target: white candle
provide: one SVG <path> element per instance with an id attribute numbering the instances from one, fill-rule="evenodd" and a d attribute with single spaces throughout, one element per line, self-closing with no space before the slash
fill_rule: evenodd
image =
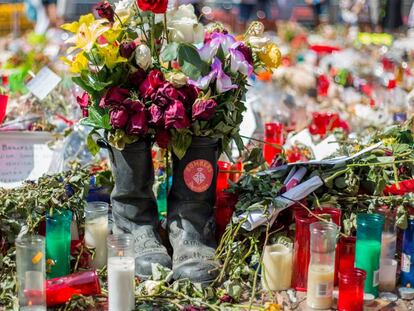
<path id="1" fill-rule="evenodd" d="M 92 262 L 92 267 L 96 269 L 100 269 L 104 267 L 106 263 L 107 259 L 107 247 L 108 225 L 108 220 L 107 216 L 100 217 L 88 220 L 85 223 L 85 242 L 87 246 L 95 248 L 95 254 L 94 258 Z"/>
<path id="2" fill-rule="evenodd" d="M 129 311 L 135 309 L 135 259 L 131 257 L 110 257 L 108 260 L 108 289 L 109 311 Z"/>
<path id="3" fill-rule="evenodd" d="M 41 306 L 31 305 L 33 306 L 28 306 L 20 307 L 19 310 L 22 311 L 47 311 L 47 310 L 46 306 Z"/>
<path id="4" fill-rule="evenodd" d="M 273 244 L 265 247 L 263 258 L 264 270 L 264 275 L 262 275 L 262 287 L 266 289 L 274 291 L 277 290 L 285 290 L 291 287 L 292 267 L 292 250 L 288 247 L 284 245 L 280 244 Z"/>
<path id="5" fill-rule="evenodd" d="M 393 291 L 395 288 L 396 284 L 397 262 L 396 260 L 387 258 L 383 258 L 380 260 L 379 281 L 379 287 L 380 291 Z"/>
<path id="6" fill-rule="evenodd" d="M 311 264 L 309 267 L 308 274 L 307 299 L 307 305 L 312 308 L 319 309 L 330 309 L 332 304 L 333 293 L 334 273 L 334 265 Z"/>
<path id="7" fill-rule="evenodd" d="M 381 258 L 388 258 L 392 259 L 395 257 L 396 249 L 396 233 L 394 232 L 383 232 L 382 234 L 381 249 Z"/>

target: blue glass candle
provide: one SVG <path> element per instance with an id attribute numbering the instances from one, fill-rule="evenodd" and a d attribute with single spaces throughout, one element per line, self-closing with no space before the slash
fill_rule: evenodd
<path id="1" fill-rule="evenodd" d="M 403 240 L 402 254 L 401 263 L 401 274 L 400 274 L 402 286 L 408 286 L 413 287 L 414 283 L 414 220 L 412 217 L 408 222 L 408 228 L 404 231 Z"/>

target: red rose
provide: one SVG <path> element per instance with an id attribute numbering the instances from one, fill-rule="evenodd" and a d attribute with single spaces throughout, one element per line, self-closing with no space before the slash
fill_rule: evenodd
<path id="1" fill-rule="evenodd" d="M 150 12 L 161 14 L 166 12 L 167 8 L 168 0 L 137 0 L 138 7 L 142 10 L 145 11 L 152 11 Z"/>
<path id="2" fill-rule="evenodd" d="M 135 45 L 137 44 L 133 41 L 129 42 L 122 42 L 119 47 L 119 52 L 120 56 L 128 59 L 130 58 L 135 50 L 137 45 Z"/>
<path id="3" fill-rule="evenodd" d="M 173 104 L 169 105 L 165 112 L 165 127 L 166 129 L 170 128 L 174 128 L 178 129 L 185 128 L 189 127 L 190 123 L 190 121 L 186 114 L 186 112 L 183 103 L 178 100 L 174 100 Z"/>
<path id="4" fill-rule="evenodd" d="M 159 87 L 164 83 L 164 78 L 163 74 L 159 70 L 155 69 L 149 73 L 147 77 L 139 87 L 139 91 L 142 97 L 147 98 L 151 96 L 157 89 Z"/>
<path id="5" fill-rule="evenodd" d="M 198 99 L 194 104 L 192 108 L 192 119 L 195 120 L 209 120 L 214 116 L 215 112 L 215 108 L 217 107 L 217 102 L 212 99 Z"/>
<path id="6" fill-rule="evenodd" d="M 133 100 L 129 98 L 127 99 L 125 99 L 122 104 L 130 113 L 131 114 L 135 114 L 136 112 L 140 112 L 144 110 L 145 108 L 141 101 L 137 100 Z"/>
<path id="7" fill-rule="evenodd" d="M 111 126 L 115 129 L 122 129 L 126 126 L 128 119 L 129 116 L 127 111 L 125 107 L 123 106 L 112 108 L 109 115 L 110 117 L 110 122 Z"/>
<path id="8" fill-rule="evenodd" d="M 115 86 L 109 89 L 101 99 L 99 105 L 102 108 L 106 108 L 114 106 L 119 105 L 127 98 L 129 97 L 129 90 Z"/>
<path id="9" fill-rule="evenodd" d="M 164 124 L 164 112 L 161 107 L 158 106 L 154 104 L 150 106 L 149 111 L 150 116 L 149 123 L 159 126 L 163 126 Z"/>
<path id="10" fill-rule="evenodd" d="M 115 14 L 113 9 L 108 1 L 102 1 L 104 2 L 99 2 L 96 8 L 97 14 L 98 12 L 99 17 L 108 19 L 109 22 L 113 23 L 114 21 L 114 14 Z"/>
<path id="11" fill-rule="evenodd" d="M 83 117 L 88 117 L 89 95 L 87 92 L 84 92 L 81 96 L 77 96 L 76 98 L 77 102 L 81 108 Z"/>
<path id="12" fill-rule="evenodd" d="M 157 129 L 157 131 L 155 135 L 155 140 L 157 144 L 160 148 L 162 148 L 166 149 L 168 146 L 170 138 L 170 134 L 168 130 L 161 129 Z"/>
<path id="13" fill-rule="evenodd" d="M 127 127 L 127 134 L 141 136 L 146 134 L 148 130 L 148 126 L 147 122 L 146 113 L 143 109 L 142 111 L 138 112 L 131 116 Z"/>
<path id="14" fill-rule="evenodd" d="M 147 76 L 146 72 L 143 69 L 139 68 L 128 76 L 128 84 L 138 90 L 146 78 Z"/>
<path id="15" fill-rule="evenodd" d="M 171 83 L 166 82 L 160 86 L 151 96 L 151 99 L 153 103 L 161 107 L 166 107 L 174 101 L 172 100 L 176 100 L 179 98 L 179 94 L 176 89 L 175 89 Z"/>
<path id="16" fill-rule="evenodd" d="M 178 89 L 178 92 L 180 96 L 180 100 L 185 104 L 186 108 L 190 108 L 198 97 L 200 91 L 196 86 L 192 85 L 186 85 Z"/>

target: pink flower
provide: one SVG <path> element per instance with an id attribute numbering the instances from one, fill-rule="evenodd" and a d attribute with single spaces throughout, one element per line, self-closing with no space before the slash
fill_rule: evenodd
<path id="1" fill-rule="evenodd" d="M 101 99 L 99 105 L 102 108 L 106 108 L 114 106 L 119 105 L 127 98 L 128 98 L 130 94 L 128 89 L 126 89 L 116 86 L 109 88 L 107 92 L 105 94 Z"/>
<path id="2" fill-rule="evenodd" d="M 140 93 L 142 97 L 147 98 L 148 98 L 163 84 L 165 80 L 163 75 L 162 72 L 156 69 L 153 69 L 148 75 L 144 82 L 140 85 L 139 90 Z"/>
<path id="3" fill-rule="evenodd" d="M 131 116 L 127 127 L 127 134 L 133 135 L 142 136 L 146 134 L 148 130 L 148 126 L 147 121 L 146 114 L 145 110 L 141 110 L 143 111 L 138 112 Z"/>
<path id="4" fill-rule="evenodd" d="M 165 127 L 166 129 L 173 128 L 179 129 L 186 128 L 190 126 L 190 121 L 186 114 L 186 112 L 184 106 L 182 102 L 178 100 L 174 100 L 173 104 L 169 105 L 165 112 Z"/>
<path id="5" fill-rule="evenodd" d="M 161 107 L 157 106 L 159 105 L 152 104 L 149 109 L 150 119 L 149 118 L 149 123 L 152 124 L 159 126 L 163 126 L 164 124 L 164 112 Z"/>
<path id="6" fill-rule="evenodd" d="M 164 82 L 151 96 L 151 99 L 153 103 L 161 107 L 166 107 L 175 100 L 179 99 L 179 94 L 172 84 L 168 82 Z"/>
<path id="7" fill-rule="evenodd" d="M 192 119 L 195 120 L 205 120 L 205 121 L 209 120 L 214 116 L 215 112 L 215 108 L 217 107 L 217 102 L 212 99 L 198 99 L 194 104 L 192 108 Z"/>
<path id="8" fill-rule="evenodd" d="M 125 107 L 123 106 L 118 106 L 120 107 L 115 107 L 111 109 L 109 114 L 110 118 L 110 122 L 111 126 L 115 129 L 123 129 L 126 125 L 128 121 L 129 116 L 127 111 Z"/>
<path id="9" fill-rule="evenodd" d="M 89 111 L 88 113 L 89 99 L 89 94 L 86 92 L 84 92 L 81 96 L 77 96 L 76 98 L 77 102 L 81 108 L 83 117 L 88 117 Z"/>

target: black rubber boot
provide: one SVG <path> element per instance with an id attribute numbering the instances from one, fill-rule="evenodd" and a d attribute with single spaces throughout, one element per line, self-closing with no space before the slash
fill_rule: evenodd
<path id="1" fill-rule="evenodd" d="M 214 236 L 214 209 L 217 173 L 218 147 L 218 140 L 200 137 L 193 137 L 192 143 L 183 159 L 180 160 L 173 154 L 173 182 L 168 198 L 168 219 L 169 239 L 173 249 L 173 279 L 188 279 L 194 282 L 207 284 L 214 280 L 218 273 L 218 264 L 214 259 L 216 244 Z"/>
<path id="2" fill-rule="evenodd" d="M 151 276 L 151 263 L 158 263 L 166 267 L 171 268 L 171 259 L 167 252 L 166 248 L 161 244 L 158 230 L 158 215 L 156 201 L 152 188 L 154 181 L 154 173 L 150 143 L 145 141 L 139 141 L 128 145 L 121 151 L 114 148 L 109 152 L 112 164 L 112 170 L 115 180 L 115 186 L 111 195 L 112 207 L 114 223 L 113 233 L 132 233 L 135 238 L 136 274 L 138 277 L 145 279 Z"/>

